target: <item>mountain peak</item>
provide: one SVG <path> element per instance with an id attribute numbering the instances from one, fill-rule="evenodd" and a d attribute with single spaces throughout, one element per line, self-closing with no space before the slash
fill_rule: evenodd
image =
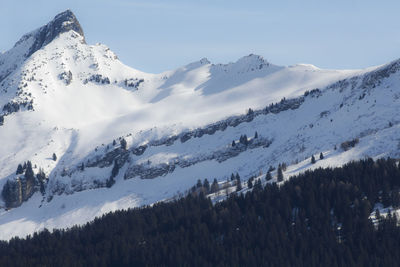
<path id="1" fill-rule="evenodd" d="M 84 34 L 81 25 L 72 11 L 68 9 L 67 11 L 62 12 L 55 16 L 53 20 L 48 23 L 37 30 L 27 35 L 31 36 L 33 35 L 35 40 L 31 47 L 26 55 L 28 57 L 38 50 L 52 41 L 58 36 L 63 33 L 72 30 L 82 36 L 84 41 Z M 25 35 L 21 40 L 27 39 Z"/>

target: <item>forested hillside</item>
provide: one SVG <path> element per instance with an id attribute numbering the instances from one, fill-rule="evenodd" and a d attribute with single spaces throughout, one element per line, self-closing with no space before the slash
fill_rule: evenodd
<path id="1" fill-rule="evenodd" d="M 67 230 L 44 231 L 24 239 L 15 238 L 9 241 L 0 243 L 0 266 L 7 266 L 397 266 L 400 261 L 400 229 L 397 225 L 396 209 L 399 205 L 400 168 L 394 159 L 384 159 L 374 162 L 371 158 L 333 169 L 318 169 L 301 174 L 279 187 L 274 183 L 269 183 L 264 187 L 254 186 L 252 192 L 240 195 L 232 194 L 227 200 L 214 204 L 203 195 L 186 197 L 169 203 L 160 203 L 153 206 L 108 214 L 85 225 Z M 391 207 L 393 212 L 383 216 L 378 214 L 375 223 L 369 218 L 375 206 Z"/>

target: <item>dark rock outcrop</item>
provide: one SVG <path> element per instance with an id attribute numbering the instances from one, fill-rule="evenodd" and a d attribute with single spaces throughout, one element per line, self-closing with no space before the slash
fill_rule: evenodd
<path id="1" fill-rule="evenodd" d="M 43 26 L 31 34 L 35 34 L 35 40 L 33 44 L 26 55 L 28 57 L 41 48 L 48 44 L 52 41 L 59 35 L 63 33 L 68 31 L 73 30 L 79 34 L 84 38 L 84 34 L 80 24 L 75 16 L 71 10 L 67 10 L 57 15 L 51 22 Z M 23 38 L 27 38 L 25 35 Z"/>

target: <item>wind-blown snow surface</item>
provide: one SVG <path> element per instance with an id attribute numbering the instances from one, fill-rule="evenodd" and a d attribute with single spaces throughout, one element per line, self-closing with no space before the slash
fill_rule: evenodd
<path id="1" fill-rule="evenodd" d="M 259 56 L 249 55 L 229 64 L 211 64 L 206 58 L 178 69 L 158 74 L 147 74 L 123 65 L 111 50 L 104 45 L 87 45 L 81 33 L 71 30 L 60 34 L 51 42 L 25 59 L 24 55 L 33 42 L 32 37 L 23 39 L 10 51 L 0 56 L 0 106 L 16 102 L 21 108 L 16 112 L 5 112 L 4 125 L 0 126 L 0 139 L 3 145 L 0 154 L 0 189 L 8 179 L 13 179 L 18 164 L 31 159 L 37 173 L 39 167 L 43 168 L 49 179 L 44 196 L 37 192 L 19 207 L 8 210 L 2 209 L 0 216 L 0 238 L 8 239 L 16 235 L 23 236 L 43 228 L 66 227 L 86 222 L 109 211 L 149 204 L 170 198 L 194 185 L 199 178 L 225 180 L 235 171 L 244 179 L 266 172 L 269 166 L 284 162 L 291 165 L 285 173 L 286 177 L 308 169 L 323 166 L 337 166 L 349 161 L 365 157 L 399 156 L 399 109 L 400 87 L 398 62 L 362 70 L 325 70 L 303 64 L 286 67 L 272 65 Z M 273 103 L 279 102 L 283 98 L 289 99 L 298 98 L 301 104 L 298 108 L 260 114 L 245 122 L 183 141 L 179 139 L 164 144 L 157 141 L 214 123 L 223 121 L 230 116 L 245 114 L 249 108 L 261 110 Z M 116 183 L 111 188 L 101 187 L 110 176 L 113 165 L 95 166 L 88 164 L 102 158 L 109 152 L 118 151 L 120 136 L 128 140 L 128 156 L 115 179 Z M 214 156 L 231 154 L 233 139 L 240 146 L 239 137 L 245 133 L 251 142 L 257 130 L 259 145 L 237 148 L 239 152 L 222 159 Z M 359 137 L 360 143 L 348 151 L 341 150 L 340 143 Z M 309 156 L 324 152 L 325 158 L 311 166 Z M 146 144 L 144 153 L 133 154 L 133 149 Z M 148 170 L 156 172 L 153 179 L 142 179 Z M 304 92 L 317 89 L 314 93 L 303 96 Z M 58 156 L 57 162 L 51 159 L 53 152 Z M 86 167 L 83 171 L 78 168 L 83 162 Z"/>

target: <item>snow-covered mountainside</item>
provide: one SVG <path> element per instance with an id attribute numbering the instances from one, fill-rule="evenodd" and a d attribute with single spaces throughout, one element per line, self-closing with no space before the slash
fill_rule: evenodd
<path id="1" fill-rule="evenodd" d="M 200 179 L 226 181 L 232 173 L 239 173 L 243 180 L 266 172 L 270 165 L 287 164 L 285 178 L 310 168 L 341 165 L 351 160 L 367 157 L 399 157 L 400 137 L 399 138 L 400 60 L 385 65 L 361 70 L 323 70 L 311 65 L 277 66 L 256 55 L 250 55 L 228 64 L 211 64 L 206 58 L 174 70 L 158 74 L 144 73 L 124 65 L 110 49 L 102 44 L 90 45 L 86 44 L 82 28 L 72 12 L 68 10 L 58 15 L 48 24 L 22 37 L 12 49 L 0 55 L 0 162 L 0 186 L 3 190 L 0 215 L 0 238 L 8 239 L 16 235 L 23 236 L 43 228 L 65 227 L 86 222 L 109 211 L 148 204 L 167 199 L 186 191 Z M 310 156 L 324 153 L 324 158 L 311 165 Z"/>

